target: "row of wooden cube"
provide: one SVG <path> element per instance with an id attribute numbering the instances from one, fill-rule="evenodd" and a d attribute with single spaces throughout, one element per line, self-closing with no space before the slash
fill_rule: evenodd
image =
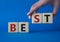
<path id="1" fill-rule="evenodd" d="M 18 33 L 16 32 L 24 33 L 29 32 L 29 23 L 27 22 L 9 22 L 8 25 L 8 32 L 11 33 Z"/>
<path id="2" fill-rule="evenodd" d="M 53 23 L 53 14 L 51 13 L 36 13 L 32 15 L 32 23 L 38 24 L 39 23 Z"/>

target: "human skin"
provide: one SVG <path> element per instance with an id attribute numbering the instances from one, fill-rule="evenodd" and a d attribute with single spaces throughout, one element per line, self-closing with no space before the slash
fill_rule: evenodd
<path id="1" fill-rule="evenodd" d="M 52 11 L 53 16 L 55 16 L 58 10 L 59 6 L 60 2 L 59 4 L 60 0 L 40 0 L 38 1 L 34 4 L 31 6 L 30 10 L 27 15 L 30 16 L 30 19 L 34 13 L 37 13 L 37 10 L 47 4 L 51 4 L 54 8 L 53 9 L 53 13 Z"/>

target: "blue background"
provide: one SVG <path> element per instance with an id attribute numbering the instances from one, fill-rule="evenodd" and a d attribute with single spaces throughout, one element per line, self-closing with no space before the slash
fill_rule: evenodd
<path id="1" fill-rule="evenodd" d="M 30 9 L 30 8 L 32 5 L 33 4 L 37 1 L 39 0 L 0 0 L 0 42 L 60 42 L 60 18 L 59 20 L 60 16 L 60 10 L 59 12 L 60 8 L 58 11 L 56 17 L 54 17 L 54 21 L 53 24 L 32 24 L 31 22 L 31 18 L 29 21 L 27 14 Z M 8 33 L 8 22 L 29 22 L 29 26 L 30 24 L 29 28 L 30 32 L 28 33 L 14 33 L 12 34 Z M 47 5 L 43 7 L 38 10 L 39 13 L 48 12 L 52 12 L 53 11 L 53 7 L 51 5 L 47 4 Z"/>

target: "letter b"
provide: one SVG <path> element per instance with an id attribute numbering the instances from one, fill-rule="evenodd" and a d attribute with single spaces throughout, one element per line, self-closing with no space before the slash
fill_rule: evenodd
<path id="1" fill-rule="evenodd" d="M 18 32 L 18 23 L 16 22 L 9 22 L 8 25 L 8 32 Z"/>

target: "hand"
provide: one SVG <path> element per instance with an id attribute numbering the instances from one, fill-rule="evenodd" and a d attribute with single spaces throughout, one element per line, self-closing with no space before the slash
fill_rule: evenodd
<path id="1" fill-rule="evenodd" d="M 52 14 L 55 16 L 58 10 L 59 4 L 60 1 L 58 0 L 40 0 L 38 1 L 34 4 L 32 6 L 30 10 L 27 15 L 31 18 L 33 14 L 37 12 L 38 9 L 47 4 L 50 4 L 54 6 L 54 8 Z"/>

